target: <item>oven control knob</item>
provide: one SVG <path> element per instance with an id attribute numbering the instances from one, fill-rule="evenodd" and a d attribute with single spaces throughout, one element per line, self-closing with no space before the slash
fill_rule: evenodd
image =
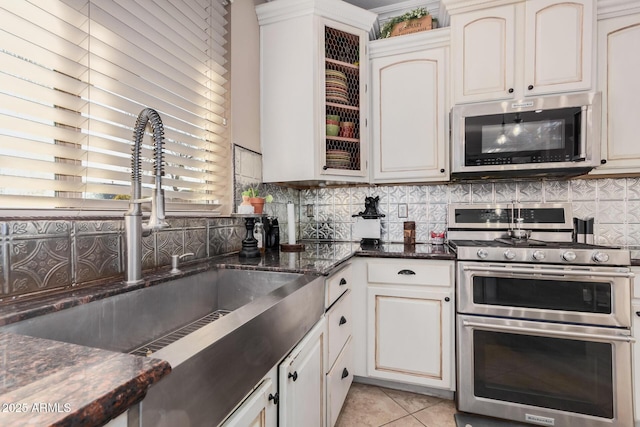
<path id="1" fill-rule="evenodd" d="M 509 260 L 513 260 L 516 256 L 516 253 L 509 249 L 507 249 L 504 253 L 504 257 Z"/>
<path id="2" fill-rule="evenodd" d="M 477 252 L 477 256 L 482 259 L 486 259 L 488 256 L 488 252 L 486 249 L 482 248 L 479 248 Z"/>
<path id="3" fill-rule="evenodd" d="M 608 260 L 609 262 L 609 255 L 603 252 L 595 252 L 593 255 L 593 260 L 598 263 L 606 263 Z"/>
<path id="4" fill-rule="evenodd" d="M 568 252 L 563 253 L 563 259 L 569 262 L 571 262 L 575 261 L 576 257 L 577 257 L 575 253 L 571 251 L 566 251 Z"/>
<path id="5" fill-rule="evenodd" d="M 532 254 L 533 259 L 540 261 L 544 260 L 545 258 L 545 254 L 543 251 L 537 250 Z"/>

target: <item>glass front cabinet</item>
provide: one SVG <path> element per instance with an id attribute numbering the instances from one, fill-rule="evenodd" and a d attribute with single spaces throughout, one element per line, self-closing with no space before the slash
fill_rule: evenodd
<path id="1" fill-rule="evenodd" d="M 339 0 L 322 1 L 310 0 L 299 1 L 281 0 L 258 5 L 256 9 L 260 25 L 261 83 L 261 145 L 263 157 L 263 181 L 268 182 L 291 182 L 310 183 L 322 181 L 355 182 L 368 182 L 368 104 L 367 99 L 368 59 L 366 49 L 369 34 L 377 15 Z"/>

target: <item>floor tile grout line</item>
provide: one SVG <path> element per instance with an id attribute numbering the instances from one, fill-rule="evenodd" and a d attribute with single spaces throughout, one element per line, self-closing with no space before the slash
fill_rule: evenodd
<path id="1" fill-rule="evenodd" d="M 413 418 L 416 421 L 422 426 L 426 426 L 412 414 L 406 414 L 401 417 L 390 421 L 386 423 L 379 426 L 377 427 L 381 427 L 388 426 L 388 425 L 397 421 L 404 418 L 409 417 Z"/>
<path id="2" fill-rule="evenodd" d="M 410 415 L 412 415 L 428 408 L 431 408 L 444 402 L 446 399 L 441 398 L 434 396 L 428 396 L 438 399 L 438 402 L 425 406 L 419 409 L 412 412 L 407 409 L 399 402 L 384 390 L 393 390 L 395 389 L 384 388 L 386 387 L 374 386 L 376 387 L 397 404 Z M 406 393 L 413 394 L 419 394 L 411 392 L 402 390 L 398 390 Z"/>

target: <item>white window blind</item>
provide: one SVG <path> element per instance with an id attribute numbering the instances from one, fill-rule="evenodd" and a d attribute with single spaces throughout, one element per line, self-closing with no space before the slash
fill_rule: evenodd
<path id="1" fill-rule="evenodd" d="M 137 115 L 144 108 L 153 108 L 161 115 L 165 131 L 165 161 L 163 185 L 167 202 L 195 208 L 226 199 L 229 193 L 230 151 L 224 124 L 227 86 L 226 51 L 226 7 L 218 0 L 0 0 L 0 166 L 0 207 L 104 207 L 130 193 L 132 136 Z M 148 196 L 153 185 L 153 142 L 148 133 L 143 140 L 143 193 Z"/>

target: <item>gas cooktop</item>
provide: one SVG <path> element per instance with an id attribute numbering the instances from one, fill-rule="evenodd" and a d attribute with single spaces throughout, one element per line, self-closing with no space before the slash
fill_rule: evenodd
<path id="1" fill-rule="evenodd" d="M 630 251 L 615 247 L 602 246 L 571 242 L 548 242 L 537 240 L 519 241 L 515 243 L 506 239 L 498 239 L 494 240 L 449 240 L 449 245 L 456 253 L 456 259 L 463 260 L 514 262 L 558 264 L 589 265 L 624 266 L 630 265 Z"/>
<path id="2" fill-rule="evenodd" d="M 456 253 L 457 260 L 468 260 L 502 262 L 517 262 L 545 264 L 597 265 L 610 266 L 630 266 L 630 251 L 616 247 L 602 246 L 571 241 L 573 234 L 571 208 L 571 204 L 524 204 L 514 203 L 505 205 L 450 205 L 449 210 L 449 224 L 448 231 L 449 245 Z M 517 239 L 508 237 L 516 229 L 529 230 L 530 238 Z"/>

